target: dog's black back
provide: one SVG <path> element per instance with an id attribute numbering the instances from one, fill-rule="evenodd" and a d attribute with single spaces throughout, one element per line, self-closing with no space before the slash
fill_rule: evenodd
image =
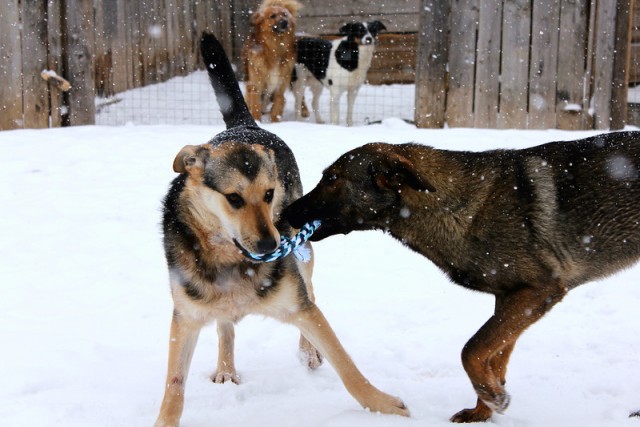
<path id="1" fill-rule="evenodd" d="M 304 64 L 317 80 L 321 81 L 326 77 L 326 73 L 329 63 L 332 44 L 330 41 L 322 39 L 305 37 L 296 41 L 297 59 L 297 63 Z M 294 69 L 294 80 L 296 78 Z"/>

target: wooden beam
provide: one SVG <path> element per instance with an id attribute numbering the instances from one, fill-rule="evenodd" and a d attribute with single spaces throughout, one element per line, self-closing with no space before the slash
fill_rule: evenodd
<path id="1" fill-rule="evenodd" d="M 0 85 L 0 130 L 23 128 L 22 71 L 22 61 L 19 0 L 6 0 L 0 10 L 0 51 L 0 77 L 3 81 Z"/>
<path id="2" fill-rule="evenodd" d="M 615 130 L 623 129 L 627 122 L 628 108 L 627 100 L 628 94 L 630 57 L 630 47 L 631 37 L 633 0 L 618 0 L 617 4 L 615 28 L 614 55 L 612 90 L 610 104 L 611 118 L 610 129 Z"/>
<path id="3" fill-rule="evenodd" d="M 420 29 L 418 47 L 418 56 L 416 70 L 416 81 L 415 120 L 416 126 L 424 128 L 442 128 L 445 123 L 446 85 L 446 68 L 448 60 L 449 6 L 449 2 L 438 0 L 423 0 L 420 15 Z"/>
<path id="4" fill-rule="evenodd" d="M 66 64 L 67 76 L 73 88 L 68 92 L 69 110 L 69 124 L 73 126 L 95 124 L 95 86 L 93 56 L 94 52 L 94 39 L 93 4 L 92 0 L 64 0 L 64 14 L 67 26 L 65 32 Z"/>

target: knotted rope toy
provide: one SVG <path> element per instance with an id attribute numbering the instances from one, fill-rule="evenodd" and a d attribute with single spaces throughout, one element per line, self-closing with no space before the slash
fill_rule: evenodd
<path id="1" fill-rule="evenodd" d="M 310 250 L 305 244 L 311 236 L 322 223 L 318 219 L 311 222 L 304 224 L 296 235 L 291 238 L 283 236 L 281 236 L 280 245 L 276 250 L 270 253 L 261 255 L 252 253 L 243 248 L 239 248 L 245 256 L 256 261 L 267 262 L 271 262 L 285 257 L 293 252 L 297 259 L 304 262 L 308 262 L 310 258 Z"/>

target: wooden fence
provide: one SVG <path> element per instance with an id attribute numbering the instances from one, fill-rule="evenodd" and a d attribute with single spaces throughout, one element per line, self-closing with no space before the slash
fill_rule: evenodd
<path id="1" fill-rule="evenodd" d="M 309 34 L 334 35 L 342 23 L 355 19 L 381 19 L 392 33 L 383 36 L 368 79 L 373 83 L 416 83 L 415 121 L 420 127 L 463 127 L 601 129 L 623 127 L 626 117 L 626 82 L 638 73 L 634 46 L 628 47 L 633 34 L 633 0 L 350 0 L 303 0 L 298 30 Z M 33 128 L 94 123 L 96 95 L 106 96 L 187 74 L 199 67 L 198 36 L 203 29 L 216 33 L 238 65 L 250 15 L 260 0 L 38 0 L 1 0 L 0 5 L 0 77 L 0 129 Z M 65 93 L 53 81 L 45 82 L 40 76 L 42 70 L 50 70 L 69 79 L 72 89 Z"/>
<path id="2" fill-rule="evenodd" d="M 631 1 L 627 0 L 458 0 L 447 2 L 436 0 L 423 0 L 422 29 L 419 45 L 419 58 L 417 82 L 416 117 L 417 125 L 425 127 L 438 127 L 447 122 L 450 126 L 504 128 L 620 129 L 626 120 L 626 101 Z"/>
<path id="3" fill-rule="evenodd" d="M 232 21 L 234 1 L 229 0 L 68 0 L 1 0 L 0 5 L 0 73 L 0 129 L 39 128 L 95 123 L 95 95 L 107 96 L 130 89 L 161 82 L 178 75 L 185 75 L 199 67 L 199 55 L 197 43 L 201 30 L 214 31 L 220 36 L 234 33 Z M 65 94 L 54 81 L 45 82 L 40 75 L 44 69 L 65 77 L 71 82 L 71 89 Z M 222 39 L 227 49 L 231 50 L 231 39 L 225 35 Z"/>

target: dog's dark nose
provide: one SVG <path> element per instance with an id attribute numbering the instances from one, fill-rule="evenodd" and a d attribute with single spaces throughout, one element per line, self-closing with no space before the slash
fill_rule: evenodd
<path id="1" fill-rule="evenodd" d="M 257 252 L 260 254 L 266 254 L 274 251 L 278 246 L 278 242 L 271 236 L 265 237 L 259 240 L 256 245 Z"/>
<path id="2" fill-rule="evenodd" d="M 364 38 L 363 39 L 363 44 L 368 45 L 373 43 L 373 38 L 369 36 L 368 36 Z"/>
<path id="3" fill-rule="evenodd" d="M 284 19 L 282 19 L 278 22 L 277 26 L 277 30 L 282 31 L 284 31 L 288 29 L 288 21 Z"/>

